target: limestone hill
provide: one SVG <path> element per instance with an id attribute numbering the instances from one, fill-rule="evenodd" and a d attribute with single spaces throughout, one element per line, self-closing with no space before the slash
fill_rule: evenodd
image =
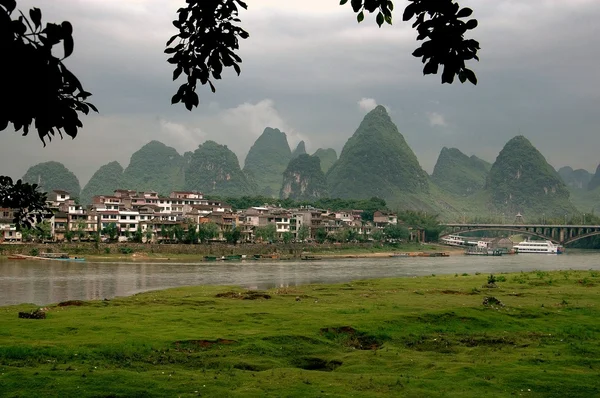
<path id="1" fill-rule="evenodd" d="M 302 154 L 291 160 L 283 175 L 283 183 L 280 194 L 281 199 L 307 200 L 310 201 L 327 196 L 327 186 L 325 176 L 321 168 L 319 157 Z"/>
<path id="2" fill-rule="evenodd" d="M 338 160 L 327 173 L 327 180 L 331 197 L 363 199 L 376 196 L 384 199 L 393 204 L 401 202 L 406 195 L 412 196 L 411 201 L 416 208 L 419 202 L 426 203 L 429 189 L 428 175 L 421 167 L 415 155 L 388 115 L 384 106 L 378 106 L 367 114 L 354 134 L 346 143 Z"/>
<path id="3" fill-rule="evenodd" d="M 243 171 L 256 185 L 258 194 L 269 197 L 277 196 L 281 187 L 283 173 L 292 157 L 286 134 L 277 129 L 267 127 L 262 134 L 255 142 L 247 154 Z"/>
<path id="4" fill-rule="evenodd" d="M 490 194 L 492 203 L 498 210 L 511 216 L 520 212 L 524 217 L 531 219 L 541 217 L 543 213 L 547 217 L 557 217 L 575 213 L 575 208 L 569 200 L 570 193 L 565 184 L 553 167 L 549 165 L 543 155 L 524 136 L 517 136 L 510 140 L 501 151 L 491 169 L 487 180 L 486 187 Z"/>
<path id="5" fill-rule="evenodd" d="M 23 182 L 25 182 L 39 185 L 41 191 L 50 192 L 54 190 L 63 190 L 69 192 L 72 197 L 79 197 L 81 189 L 80 184 L 76 176 L 61 163 L 53 161 L 41 163 L 34 166 L 30 167 L 22 178 Z"/>
<path id="6" fill-rule="evenodd" d="M 91 178 L 81 192 L 81 204 L 90 204 L 94 195 L 110 195 L 117 189 L 127 189 L 123 182 L 123 168 L 118 162 L 114 161 L 100 167 Z"/>
<path id="7" fill-rule="evenodd" d="M 492 165 L 474 156 L 469 157 L 456 148 L 448 148 L 444 147 L 441 151 L 431 177 L 436 184 L 445 190 L 461 196 L 466 196 L 474 194 L 485 187 L 487 175 Z"/>
<path id="8" fill-rule="evenodd" d="M 238 159 L 236 155 L 224 145 L 220 145 L 213 141 L 207 141 L 198 147 L 191 156 L 185 170 L 185 189 L 200 191 L 207 195 L 232 196 L 252 195 L 256 191 L 240 168 Z"/>

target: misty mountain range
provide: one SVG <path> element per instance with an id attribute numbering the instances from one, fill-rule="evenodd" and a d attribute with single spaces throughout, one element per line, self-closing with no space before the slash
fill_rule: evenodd
<path id="1" fill-rule="evenodd" d="M 557 171 L 549 165 L 543 155 L 523 136 L 514 137 L 504 146 L 493 165 L 475 156 L 467 156 L 456 148 L 442 148 L 432 174 L 428 175 L 383 106 L 378 106 L 366 115 L 354 134 L 348 139 L 339 156 L 332 148 L 320 148 L 311 155 L 307 154 L 304 142 L 300 142 L 293 152 L 288 143 L 286 134 L 275 128 L 267 127 L 249 150 L 242 169 L 236 155 L 226 146 L 213 141 L 207 141 L 194 150 L 180 154 L 175 149 L 157 141 L 151 141 L 133 154 L 126 169 L 115 160 L 99 168 L 82 190 L 75 175 L 59 162 L 45 162 L 31 167 L 23 177 L 23 181 L 39 184 L 43 190 L 63 189 L 80 198 L 82 203 L 89 203 L 94 195 L 108 195 L 118 188 L 145 191 L 152 190 L 165 195 L 174 190 L 195 190 L 211 196 L 228 197 L 260 195 L 269 198 L 289 198 L 308 201 L 325 197 L 361 199 L 376 197 L 384 198 L 392 209 L 412 209 L 439 213 L 444 218 L 455 219 L 465 215 L 509 219 L 520 212 L 525 218 L 555 217 L 582 212 L 593 212 L 600 202 L 600 167 L 595 173 L 564 167 Z"/>

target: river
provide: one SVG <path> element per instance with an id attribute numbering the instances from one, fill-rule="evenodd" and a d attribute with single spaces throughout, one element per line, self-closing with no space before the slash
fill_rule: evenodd
<path id="1" fill-rule="evenodd" d="M 549 255 L 527 254 L 487 257 L 454 255 L 444 258 L 410 257 L 338 259 L 315 261 L 255 261 L 199 263 L 187 262 L 113 262 L 105 261 L 78 263 L 74 262 L 11 260 L 0 260 L 0 306 L 24 303 L 43 305 L 69 300 L 91 300 L 133 295 L 140 292 L 180 286 L 201 285 L 232 285 L 255 289 L 292 286 L 314 283 L 333 283 L 372 278 L 420 276 L 433 274 L 492 273 L 539 270 L 600 269 L 600 252 L 584 251 L 573 251 L 563 255 Z"/>

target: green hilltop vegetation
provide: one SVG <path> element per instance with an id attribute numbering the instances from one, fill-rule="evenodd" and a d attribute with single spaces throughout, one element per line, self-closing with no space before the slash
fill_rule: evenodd
<path id="1" fill-rule="evenodd" d="M 291 158 L 293 159 L 301 155 L 302 154 L 306 154 L 305 142 L 304 141 L 300 141 L 297 146 L 295 150 L 292 153 Z"/>
<path id="2" fill-rule="evenodd" d="M 22 178 L 23 182 L 39 185 L 41 191 L 50 192 L 54 190 L 63 190 L 69 192 L 72 197 L 79 197 L 81 189 L 78 178 L 68 169 L 61 163 L 53 161 L 41 163 L 34 166 L 30 167 Z"/>
<path id="3" fill-rule="evenodd" d="M 345 198 L 365 198 L 375 196 L 380 197 L 390 202 L 401 203 L 418 208 L 428 206 L 429 178 L 427 174 L 421 167 L 415 155 L 388 115 L 384 106 L 378 106 L 367 114 L 352 137 L 348 139 L 337 162 L 331 167 L 326 176 L 331 196 Z"/>
<path id="4" fill-rule="evenodd" d="M 236 155 L 224 145 L 220 145 L 213 141 L 207 141 L 195 150 L 186 166 L 185 173 L 185 189 L 199 191 L 209 195 L 240 196 L 247 195 L 251 195 L 255 192 L 255 188 L 240 168 L 239 162 Z"/>
<path id="5" fill-rule="evenodd" d="M 337 154 L 335 150 L 331 148 L 324 149 L 320 148 L 312 155 L 319 158 L 321 163 L 321 168 L 323 173 L 327 173 L 330 168 L 337 160 Z"/>
<path id="6" fill-rule="evenodd" d="M 456 148 L 448 148 L 444 147 L 441 151 L 431 177 L 433 182 L 449 192 L 462 196 L 466 196 L 471 195 L 481 190 L 485 187 L 486 180 L 488 173 L 491 168 L 491 164 L 474 156 L 469 157 Z"/>
<path id="7" fill-rule="evenodd" d="M 285 199 L 289 198 L 295 200 L 311 200 L 323 197 L 327 197 L 327 185 L 324 173 L 321 169 L 320 161 L 319 157 L 302 154 L 291 160 L 283 175 L 283 185 L 280 193 L 280 197 Z"/>
<path id="8" fill-rule="evenodd" d="M 587 187 L 588 191 L 592 191 L 599 187 L 600 187 L 600 165 L 598 165 L 595 174 L 591 177 Z"/>
<path id="9" fill-rule="evenodd" d="M 383 107 L 379 106 L 366 115 L 356 131 L 347 141 L 338 159 L 333 149 L 318 149 L 313 156 L 297 156 L 294 163 L 285 133 L 268 127 L 254 144 L 247 155 L 245 169 L 241 171 L 237 156 L 225 146 L 209 141 L 182 156 L 176 150 L 157 141 L 152 141 L 133 154 L 129 166 L 123 171 L 118 162 L 111 162 L 98 170 L 81 193 L 82 203 L 87 204 L 95 194 L 110 194 L 117 188 L 142 191 L 153 190 L 164 195 L 176 190 L 198 190 L 210 196 L 247 198 L 256 195 L 265 204 L 267 197 L 282 203 L 296 198 L 300 201 L 321 201 L 330 197 L 345 201 L 350 199 L 365 200 L 375 197 L 385 200 L 392 211 L 415 210 L 437 215 L 444 221 L 472 221 L 513 222 L 518 212 L 528 221 L 573 218 L 579 215 L 600 213 L 600 171 L 593 176 L 586 171 L 563 167 L 558 172 L 547 163 L 543 155 L 523 136 L 514 137 L 505 145 L 493 165 L 475 156 L 468 156 L 455 148 L 443 148 L 430 178 L 421 167 L 415 155 Z M 78 197 L 80 189 L 77 178 L 60 163 L 48 162 L 31 167 L 24 177 L 26 182 L 39 183 L 44 190 L 63 189 Z M 305 152 L 304 142 L 300 142 L 294 152 Z"/>
<path id="10" fill-rule="evenodd" d="M 591 173 L 586 170 L 582 169 L 573 170 L 570 166 L 566 166 L 559 169 L 558 172 L 562 179 L 569 189 L 574 190 L 586 190 L 593 176 Z"/>
<path id="11" fill-rule="evenodd" d="M 277 129 L 267 127 L 262 134 L 255 142 L 247 154 L 243 170 L 246 175 L 256 184 L 258 193 L 265 196 L 276 196 L 281 188 L 282 182 L 282 175 L 292 157 L 291 151 L 287 139 L 286 134 Z"/>
<path id="12" fill-rule="evenodd" d="M 173 191 L 182 189 L 184 182 L 184 159 L 175 149 L 164 144 L 158 141 L 151 141 L 132 155 L 128 166 L 123 173 L 123 188 L 141 191 L 155 191 L 160 194 L 165 195 Z"/>
<path id="13" fill-rule="evenodd" d="M 490 171 L 486 187 L 491 195 L 492 202 L 498 210 L 512 214 L 521 213 L 525 218 L 544 214 L 549 217 L 575 213 L 577 211 L 569 199 L 570 194 L 565 184 L 554 168 L 547 163 L 543 155 L 523 136 L 516 136 L 507 143 L 498 156 Z"/>
<path id="14" fill-rule="evenodd" d="M 80 196 L 81 203 L 86 204 L 91 203 L 93 197 L 97 195 L 103 195 L 112 194 L 117 189 L 123 189 L 125 184 L 123 182 L 123 173 L 124 169 L 122 167 L 116 160 L 100 167 L 94 174 L 81 192 L 81 198 Z"/>

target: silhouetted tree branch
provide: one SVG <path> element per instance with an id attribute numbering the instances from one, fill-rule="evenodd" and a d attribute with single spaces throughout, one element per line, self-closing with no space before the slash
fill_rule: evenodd
<path id="1" fill-rule="evenodd" d="M 90 109 L 98 112 L 94 105 L 85 101 L 91 94 L 85 91 L 76 76 L 67 69 L 63 61 L 72 54 L 74 46 L 71 24 L 66 21 L 59 24 L 49 23 L 42 29 L 42 15 L 40 9 L 34 8 L 29 11 L 29 20 L 21 11 L 17 16 L 15 0 L 0 0 L 0 47 L 2 54 L 1 71 L 3 96 L 6 100 L 0 108 L 0 132 L 12 123 L 16 131 L 23 129 L 23 135 L 27 135 L 31 124 L 35 121 L 35 127 L 44 145 L 47 137 L 50 141 L 56 132 L 62 137 L 63 132 L 73 138 L 77 135 L 78 129 L 83 126 L 79 118 L 78 111 L 88 115 Z M 63 58 L 59 58 L 53 55 L 53 47 L 62 42 Z"/>
<path id="2" fill-rule="evenodd" d="M 214 80 L 220 80 L 224 68 L 233 67 L 238 76 L 241 71 L 239 64 L 243 61 L 235 52 L 239 49 L 239 40 L 248 38 L 249 34 L 239 26 L 239 8 L 247 9 L 247 4 L 240 0 L 186 0 L 188 5 L 177 10 L 178 18 L 172 23 L 180 31 L 167 41 L 165 53 L 171 55 L 167 62 L 175 65 L 173 80 L 177 80 L 183 73 L 188 79 L 182 84 L 171 100 L 172 104 L 183 102 L 188 110 L 198 106 L 199 98 L 196 92 L 197 84 L 208 85 L 215 92 Z M 462 83 L 468 81 L 477 85 L 476 74 L 465 66 L 465 61 L 474 59 L 479 60 L 477 52 L 480 47 L 478 41 L 464 38 L 465 33 L 477 27 L 477 19 L 464 20 L 473 14 L 471 8 L 462 8 L 452 0 L 409 0 L 410 4 L 404 9 L 403 21 L 415 20 L 412 26 L 418 30 L 417 40 L 424 42 L 412 53 L 424 62 L 423 74 L 437 74 L 439 66 L 443 64 L 442 83 L 453 83 L 456 75 Z M 363 21 L 366 13 L 376 14 L 375 21 L 380 28 L 384 23 L 392 25 L 392 13 L 394 6 L 392 0 L 350 0 L 350 3 L 359 23 Z M 340 0 L 340 5 L 345 5 L 349 0 Z"/>

